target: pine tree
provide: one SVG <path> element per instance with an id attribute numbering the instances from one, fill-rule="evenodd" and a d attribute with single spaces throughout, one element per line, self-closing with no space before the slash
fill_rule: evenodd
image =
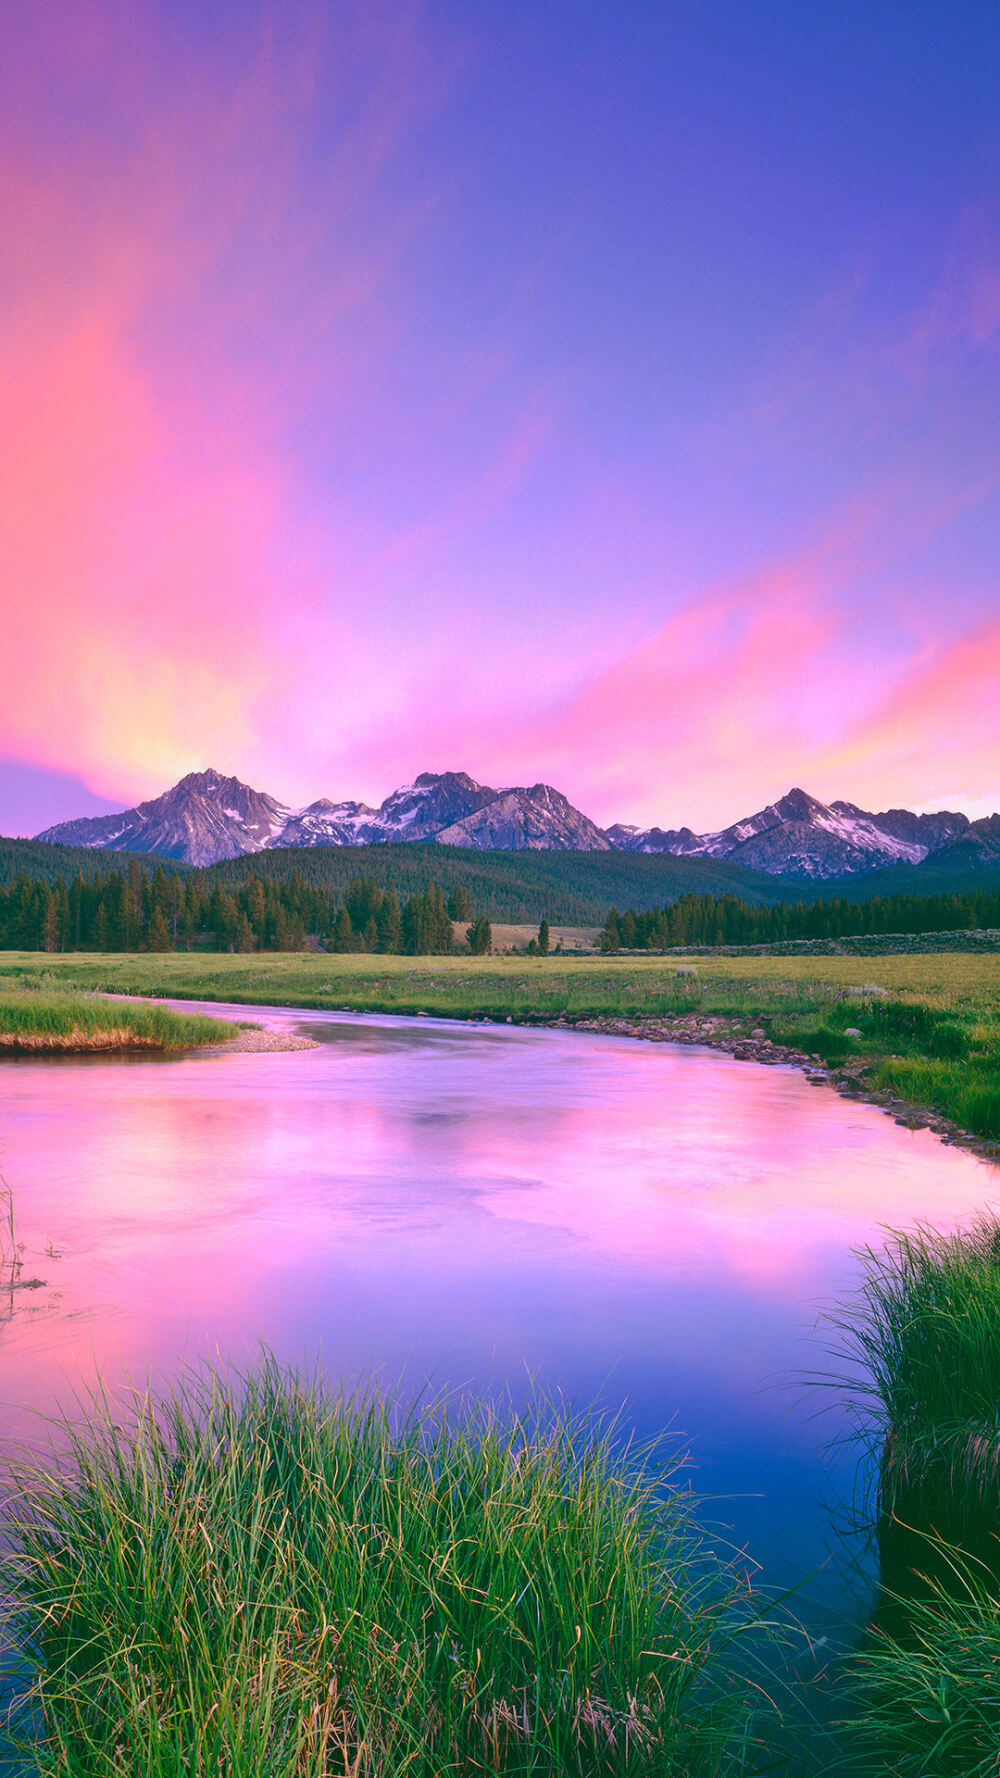
<path id="1" fill-rule="evenodd" d="M 177 944 L 186 905 L 184 886 L 179 874 L 174 872 L 168 880 L 166 892 L 164 910 L 172 945 Z"/>
<path id="2" fill-rule="evenodd" d="M 537 939 L 538 954 L 547 955 L 550 947 L 550 930 L 548 920 L 543 918 L 540 924 Z"/>
<path id="3" fill-rule="evenodd" d="M 123 885 L 120 905 L 123 930 L 124 950 L 133 950 L 138 943 L 144 912 L 144 890 L 146 880 L 137 859 L 133 858 L 129 861 L 127 885 Z"/>
<path id="4" fill-rule="evenodd" d="M 599 947 L 605 951 L 618 951 L 620 944 L 620 935 L 618 909 L 612 908 L 608 915 L 603 929 L 599 936 Z"/>
<path id="5" fill-rule="evenodd" d="M 60 912 L 59 898 L 56 888 L 50 888 L 46 893 L 42 932 L 42 947 L 47 954 L 61 949 Z"/>
<path id="6" fill-rule="evenodd" d="M 83 938 L 84 918 L 87 901 L 87 887 L 81 874 L 77 873 L 71 885 L 68 896 L 70 916 L 69 942 L 79 950 Z"/>
<path id="7" fill-rule="evenodd" d="M 381 889 L 372 878 L 353 879 L 348 888 L 345 903 L 355 933 L 359 935 L 364 932 L 369 920 L 377 917 L 383 898 Z"/>
<path id="8" fill-rule="evenodd" d="M 161 907 L 157 906 L 153 909 L 148 928 L 147 941 L 150 950 L 156 952 L 166 952 L 170 950 L 170 935 L 165 916 Z"/>
<path id="9" fill-rule="evenodd" d="M 401 948 L 401 914 L 398 899 L 391 887 L 386 893 L 377 916 L 378 951 L 389 954 L 397 954 Z"/>
<path id="10" fill-rule="evenodd" d="M 334 924 L 331 947 L 334 952 L 343 953 L 350 952 L 355 949 L 355 936 L 350 917 L 345 907 L 341 907 L 337 914 Z"/>
<path id="11" fill-rule="evenodd" d="M 475 955 L 481 955 L 488 954 L 492 948 L 492 933 L 489 921 L 482 916 L 468 928 L 466 936 L 468 947 L 471 953 Z"/>

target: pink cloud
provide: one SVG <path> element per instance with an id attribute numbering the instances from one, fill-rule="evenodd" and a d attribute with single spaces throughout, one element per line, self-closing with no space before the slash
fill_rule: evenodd
<path id="1" fill-rule="evenodd" d="M 46 7 L 22 47 L 34 76 L 60 82 L 78 53 L 97 79 L 108 72 L 109 127 L 37 145 L 22 107 L 8 108 L 0 133 L 0 173 L 5 191 L 4 300 L 0 316 L 0 564 L 5 638 L 0 750 L 46 764 L 76 763 L 108 794 L 142 794 L 208 757 L 234 766 L 254 750 L 274 687 L 295 679 L 297 602 L 319 581 L 335 595 L 314 608 L 320 649 L 343 647 L 350 624 L 336 595 L 338 561 L 372 545 L 345 509 L 328 512 L 320 531 L 301 506 L 287 434 L 317 400 L 329 414 L 351 406 L 395 326 L 378 295 L 426 213 L 427 194 L 382 189 L 402 145 L 454 78 L 454 56 L 435 64 L 420 36 L 418 12 L 400 8 L 297 8 L 297 30 L 276 10 L 254 51 L 223 49 L 152 90 L 145 77 L 163 48 L 152 11 L 125 8 L 119 40 L 108 7 Z M 346 109 L 327 149 L 311 141 L 323 74 L 322 118 Z M 304 155 L 316 156 L 319 181 L 302 179 Z M 350 95 L 331 91 L 353 63 Z"/>
<path id="2" fill-rule="evenodd" d="M 902 786 L 918 784 L 922 787 L 921 802 L 966 800 L 973 786 L 975 799 L 1000 807 L 1000 621 L 994 619 L 938 649 L 934 658 L 913 672 L 891 692 L 870 719 L 858 725 L 844 746 L 834 751 L 826 767 L 858 778 L 862 773 L 898 799 Z"/>

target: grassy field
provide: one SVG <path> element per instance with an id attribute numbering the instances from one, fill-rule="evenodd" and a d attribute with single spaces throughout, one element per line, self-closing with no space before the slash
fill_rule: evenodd
<path id="1" fill-rule="evenodd" d="M 553 951 L 558 946 L 569 953 L 596 951 L 600 926 L 550 925 L 550 946 Z M 495 954 L 524 952 L 529 942 L 537 937 L 538 923 L 494 923 L 492 927 L 492 947 Z M 455 943 L 463 947 L 468 922 L 454 922 Z"/>
<path id="2" fill-rule="evenodd" d="M 596 1017 L 636 1019 L 685 1013 L 727 1018 L 737 1030 L 765 1029 L 772 1039 L 818 1056 L 831 1065 L 848 1064 L 866 1070 L 866 1083 L 892 1092 L 909 1105 L 932 1108 L 984 1139 L 1000 1139 L 1000 955 L 942 952 L 877 958 L 699 957 L 695 965 L 657 957 L 418 957 L 305 954 L 0 954 L 0 987 L 33 982 L 48 988 L 97 990 L 235 1002 L 518 1020 Z"/>
<path id="3" fill-rule="evenodd" d="M 167 1007 L 118 1003 L 97 993 L 83 992 L 62 984 L 40 985 L 29 978 L 22 984 L 0 977 L 0 1057 L 5 1053 L 81 1052 L 138 1049 L 174 1051 L 189 1047 L 222 1042 L 235 1034 L 233 1024 L 206 1016 L 175 1012 Z"/>
<path id="4" fill-rule="evenodd" d="M 41 1774 L 87 1773 L 88 1778 L 175 1778 L 180 1772 L 266 1778 L 436 1778 L 439 1773 L 579 1778 L 723 1778 L 753 1771 L 754 1723 L 766 1701 L 752 1694 L 737 1644 L 768 1637 L 749 1589 L 696 1535 L 689 1496 L 661 1466 L 618 1448 L 606 1432 L 543 1405 L 499 1420 L 484 1406 L 456 1419 L 440 1404 L 401 1414 L 384 1401 L 343 1399 L 265 1359 L 249 1379 L 203 1372 L 165 1403 L 136 1399 L 131 1415 L 99 1398 L 82 1430 L 68 1429 L 69 1459 L 48 1473 L 21 1472 L 6 1512 L 3 1588 L 13 1646 L 33 1652 L 44 1739 L 33 1751 Z"/>

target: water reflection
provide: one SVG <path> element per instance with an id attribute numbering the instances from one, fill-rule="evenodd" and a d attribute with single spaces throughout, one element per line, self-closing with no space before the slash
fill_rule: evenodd
<path id="1" fill-rule="evenodd" d="M 718 1511 L 779 1584 L 822 1565 L 827 1550 L 822 1449 L 837 1426 L 817 1417 L 788 1377 L 817 1364 L 809 1333 L 817 1305 L 851 1283 L 850 1250 L 887 1223 L 958 1220 L 993 1194 L 997 1174 L 972 1157 L 810 1085 L 794 1070 L 754 1068 L 710 1052 L 560 1032 L 261 1010 L 262 1022 L 305 1029 L 321 1040 L 317 1050 L 271 1055 L 5 1064 L 0 1074 L 3 1168 L 14 1189 L 21 1235 L 46 1286 L 2 1333 L 4 1431 L 23 1435 L 26 1412 L 102 1366 L 169 1374 L 182 1355 L 218 1349 L 242 1359 L 260 1337 L 290 1359 L 316 1359 L 350 1377 L 381 1364 L 388 1376 L 522 1388 L 529 1374 L 580 1401 L 622 1402 L 642 1435 L 672 1422 L 693 1436 L 700 1486 L 727 1498 Z M 842 1587 L 829 1571 L 821 1584 L 832 1602 Z"/>

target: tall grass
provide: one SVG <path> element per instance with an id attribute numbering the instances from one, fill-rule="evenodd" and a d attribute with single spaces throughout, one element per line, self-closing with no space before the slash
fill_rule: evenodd
<path id="1" fill-rule="evenodd" d="M 694 1534 L 690 1499 L 599 1430 L 543 1407 L 503 1420 L 481 1407 L 459 1420 L 440 1407 L 400 1417 L 383 1401 L 340 1397 L 266 1359 L 248 1376 L 198 1374 L 166 1400 L 135 1399 L 124 1418 L 99 1397 L 83 1431 L 66 1428 L 69 1458 L 46 1473 L 22 1469 L 5 1531 L 12 1546 L 2 1581 L 12 1600 L 8 1639 L 38 1666 L 34 1698 L 45 1724 L 38 1769 L 47 1774 L 300 1778 L 436 1778 L 440 1774 L 717 1775 L 750 1771 L 752 1699 L 733 1646 L 755 1615 L 747 1586 L 716 1561 Z"/>
<path id="2" fill-rule="evenodd" d="M 889 1632 L 879 1624 L 871 1630 L 854 1662 L 854 1704 L 864 1739 L 855 1778 L 867 1772 L 889 1774 L 894 1778 L 994 1778 L 1000 1768 L 1000 1606 L 995 1579 L 957 1549 L 930 1538 L 927 1563 L 937 1571 L 919 1597 L 898 1600 L 905 1609 L 905 1630 Z"/>
<path id="3" fill-rule="evenodd" d="M 878 1770 L 917 1775 L 1000 1773 L 1000 1219 L 986 1214 L 967 1230 L 948 1234 L 926 1226 L 891 1236 L 884 1251 L 866 1250 L 859 1294 L 834 1317 L 846 1352 L 867 1380 L 852 1383 L 873 1457 L 862 1510 L 877 1536 L 882 1589 L 872 1627 L 858 1655 L 856 1706 Z"/>
<path id="4" fill-rule="evenodd" d="M 1000 1140 L 1000 1069 L 995 1061 L 973 1057 L 962 1063 L 933 1060 L 924 1061 L 907 1059 L 882 1061 L 872 1070 L 875 1084 L 886 1088 L 905 1101 L 938 1110 L 963 1128 L 989 1140 Z"/>
<path id="5" fill-rule="evenodd" d="M 861 1361 L 866 1380 L 853 1386 L 864 1408 L 869 1437 L 882 1448 L 871 1503 L 876 1521 L 902 1518 L 966 1546 L 971 1538 L 1000 1529 L 1000 1219 L 984 1213 L 970 1228 L 947 1233 L 925 1226 L 891 1235 L 884 1250 L 865 1249 L 859 1294 L 834 1320 L 850 1354 Z"/>
<path id="6" fill-rule="evenodd" d="M 227 1022 L 202 1015 L 182 1014 L 161 1006 L 116 1001 L 99 994 L 68 993 L 58 990 L 7 990 L 0 994 L 0 1046 L 34 1048 L 100 1047 L 102 1042 L 121 1047 L 133 1046 L 169 1050 L 222 1041 L 233 1035 L 233 1027 Z"/>

